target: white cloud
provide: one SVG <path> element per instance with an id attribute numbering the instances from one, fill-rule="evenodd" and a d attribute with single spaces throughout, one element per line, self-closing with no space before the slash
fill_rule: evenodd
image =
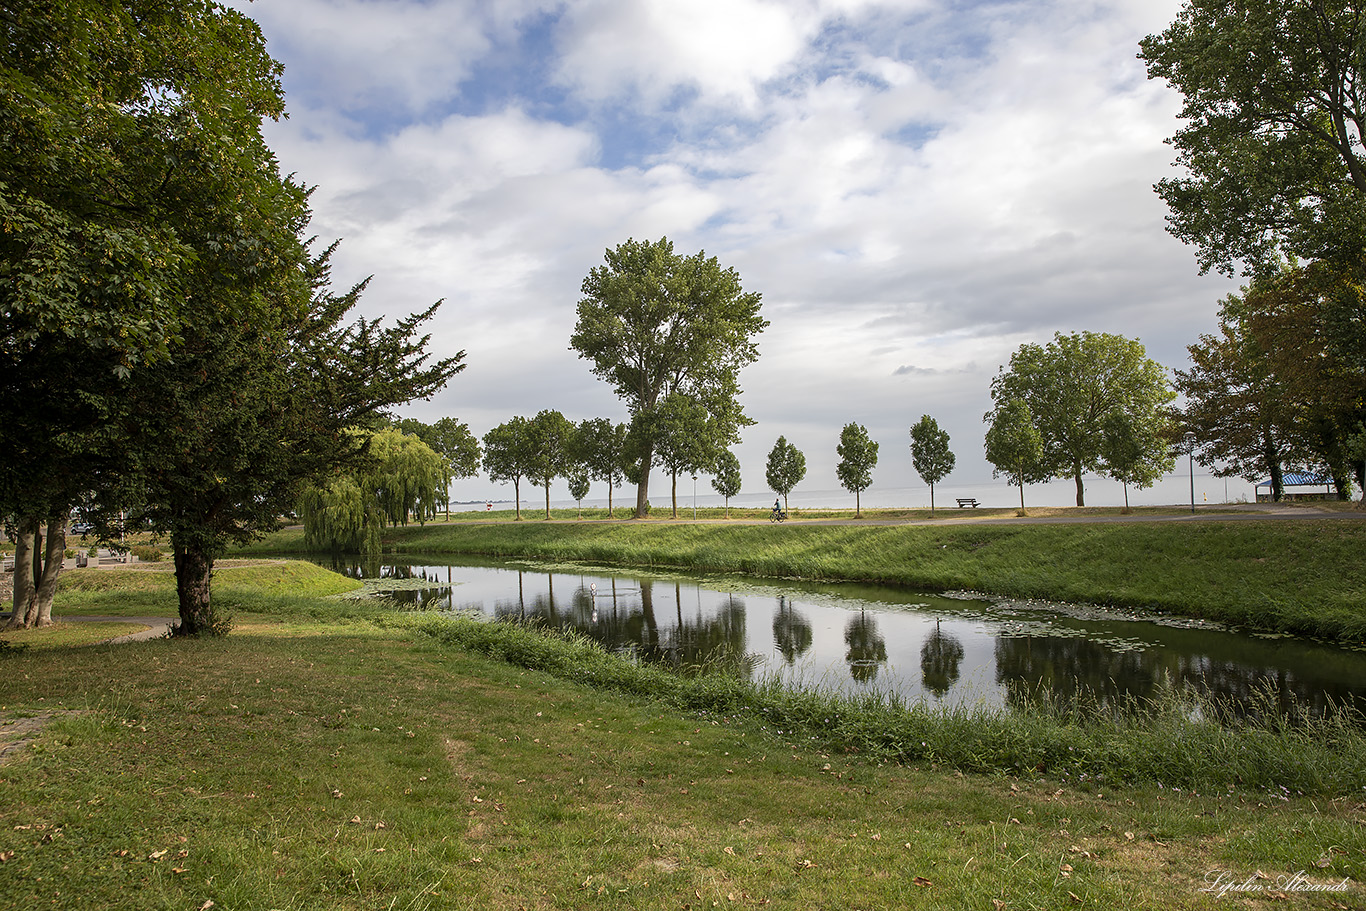
<path id="1" fill-rule="evenodd" d="M 628 238 L 668 236 L 684 251 L 705 249 L 739 270 L 747 288 L 763 292 L 772 327 L 760 340 L 762 359 L 742 375 L 746 410 L 758 420 L 740 449 L 748 486 L 762 486 L 762 457 L 780 432 L 807 449 L 813 476 L 833 476 L 834 440 L 842 423 L 859 419 L 888 442 L 879 484 L 913 483 L 902 437 L 920 413 L 934 414 L 957 441 L 964 477 L 990 477 L 979 450 L 989 380 L 1018 344 L 1082 328 L 1141 337 L 1160 361 L 1180 364 L 1186 343 L 1208 329 L 1227 282 L 1196 276 L 1194 258 L 1163 231 L 1164 211 L 1149 186 L 1168 172 L 1178 98 L 1145 79 L 1135 42 L 1176 13 L 1178 0 L 991 4 L 968 10 L 927 2 L 585 0 L 562 3 L 371 3 L 358 0 L 292 0 L 251 5 L 303 93 L 290 99 L 294 118 L 268 133 L 286 167 L 318 187 L 314 230 L 324 238 L 344 236 L 336 273 L 340 284 L 375 272 L 365 312 L 406 313 L 444 296 L 435 338 L 438 351 L 468 348 L 470 368 L 432 403 L 412 406 L 418 415 L 458 414 L 480 433 L 511 415 L 556 406 L 574 418 L 625 413 L 567 346 L 581 279 L 609 247 Z M 551 73 L 556 84 L 505 87 L 507 99 L 474 113 L 445 105 L 461 88 L 507 72 L 488 68 L 497 55 L 517 54 L 528 22 L 543 29 L 535 45 L 555 59 L 513 61 L 513 71 Z M 369 120 L 376 105 L 387 106 L 381 130 Z"/>

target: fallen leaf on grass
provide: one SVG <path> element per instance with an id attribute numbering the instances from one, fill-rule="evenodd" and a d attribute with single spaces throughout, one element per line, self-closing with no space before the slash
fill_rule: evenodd
<path id="1" fill-rule="evenodd" d="M 913 880 L 913 884 L 920 887 L 928 887 L 934 885 L 931 881 L 922 876 L 916 876 Z"/>
<path id="2" fill-rule="evenodd" d="M 1075 903 L 1079 904 L 1083 902 L 1083 899 L 1074 893 L 1070 891 L 1068 893 L 1069 898 Z"/>
<path id="3" fill-rule="evenodd" d="M 208 909 L 213 908 L 216 904 L 211 900 L 207 900 L 199 907 L 198 911 L 208 911 Z"/>
<path id="4" fill-rule="evenodd" d="M 0 862 L 5 862 L 10 860 L 15 857 L 15 851 L 4 851 L 0 853 Z"/>
<path id="5" fill-rule="evenodd" d="M 732 846 L 726 846 L 724 849 L 724 853 L 731 856 L 735 856 L 735 852 Z"/>
<path id="6" fill-rule="evenodd" d="M 159 859 L 167 854 L 169 850 L 163 849 L 154 852 L 149 855 L 147 859 L 155 861 Z"/>
<path id="7" fill-rule="evenodd" d="M 993 898 L 992 903 L 994 911 L 1003 911 L 1006 907 L 1006 902 L 997 898 Z"/>

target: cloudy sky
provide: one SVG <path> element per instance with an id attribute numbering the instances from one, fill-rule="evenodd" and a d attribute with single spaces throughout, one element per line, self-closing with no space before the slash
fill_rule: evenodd
<path id="1" fill-rule="evenodd" d="M 747 492 L 763 492 L 763 457 L 781 433 L 808 455 L 807 490 L 836 489 L 834 450 L 842 424 L 858 420 L 883 445 L 874 487 L 923 489 L 910 464 L 908 428 L 927 412 L 950 433 L 959 466 L 946 485 L 1000 489 L 981 453 L 990 380 L 1019 344 L 1081 329 L 1135 336 L 1168 368 L 1186 364 L 1185 345 L 1214 328 L 1218 300 L 1234 286 L 1217 276 L 1199 276 L 1193 254 L 1164 231 L 1165 209 L 1150 187 L 1170 171 L 1179 96 L 1145 77 L 1136 42 L 1164 28 L 1180 7 L 1174 0 L 260 0 L 232 2 L 260 22 L 272 54 L 284 64 L 290 118 L 265 130 L 285 169 L 316 186 L 314 233 L 343 240 L 333 275 L 341 285 L 374 274 L 362 307 L 366 315 L 407 313 L 443 298 L 432 341 L 438 354 L 467 350 L 467 369 L 432 401 L 415 403 L 404 413 L 426 420 L 455 415 L 479 435 L 513 415 L 555 408 L 572 418 L 626 418 L 625 408 L 568 347 L 581 281 L 608 248 L 630 238 L 669 237 L 683 254 L 703 250 L 739 272 L 746 290 L 760 291 L 771 326 L 760 339 L 761 359 L 741 375 L 744 408 L 755 421 L 738 448 Z M 483 480 L 462 482 L 457 497 L 511 496 Z"/>

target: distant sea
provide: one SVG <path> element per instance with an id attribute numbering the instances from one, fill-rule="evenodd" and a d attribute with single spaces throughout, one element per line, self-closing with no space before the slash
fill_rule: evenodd
<path id="1" fill-rule="evenodd" d="M 973 485 L 937 485 L 934 492 L 935 508 L 956 509 L 956 498 L 976 498 L 983 507 L 1000 508 L 1019 507 L 1020 490 L 1003 482 Z M 1255 501 L 1253 485 L 1238 478 L 1223 479 L 1197 471 L 1194 477 L 1194 501 L 1198 506 Z M 1129 489 L 1129 502 L 1131 506 L 1188 505 L 1192 500 L 1190 475 L 1173 473 L 1146 490 Z M 929 486 L 881 488 L 874 486 L 860 495 L 863 508 L 930 508 Z M 840 489 L 807 489 L 799 485 L 787 498 L 790 508 L 854 509 L 855 495 Z M 1075 484 L 1071 480 L 1058 481 L 1024 486 L 1025 506 L 1075 506 Z M 712 490 L 709 477 L 698 477 L 695 496 L 691 477 L 679 481 L 678 509 L 722 507 L 726 501 Z M 1123 506 L 1125 492 L 1119 483 L 1100 476 L 1083 477 L 1086 506 Z M 730 499 L 730 506 L 757 508 L 772 506 L 774 494 L 768 491 L 746 491 Z M 655 477 L 651 486 L 652 511 L 671 506 L 668 480 Z M 613 505 L 618 508 L 635 504 L 635 488 L 626 485 L 613 493 Z M 544 506 L 543 493 L 534 487 L 521 503 L 524 509 Z M 452 511 L 485 510 L 485 500 L 472 503 L 452 504 Z M 581 503 L 586 508 L 607 508 L 606 496 L 592 496 Z M 509 508 L 513 502 L 506 497 L 511 488 L 501 488 L 494 508 Z M 575 508 L 574 500 L 552 498 L 552 508 Z M 602 483 L 595 483 L 592 493 L 604 491 Z"/>

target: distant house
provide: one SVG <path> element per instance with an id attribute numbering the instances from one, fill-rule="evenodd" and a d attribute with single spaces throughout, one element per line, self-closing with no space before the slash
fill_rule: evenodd
<path id="1" fill-rule="evenodd" d="M 1339 497 L 1330 477 L 1321 473 L 1295 472 L 1284 472 L 1282 478 L 1284 500 L 1313 501 L 1338 500 Z M 1255 485 L 1256 502 L 1272 502 L 1272 481 L 1266 480 Z"/>

